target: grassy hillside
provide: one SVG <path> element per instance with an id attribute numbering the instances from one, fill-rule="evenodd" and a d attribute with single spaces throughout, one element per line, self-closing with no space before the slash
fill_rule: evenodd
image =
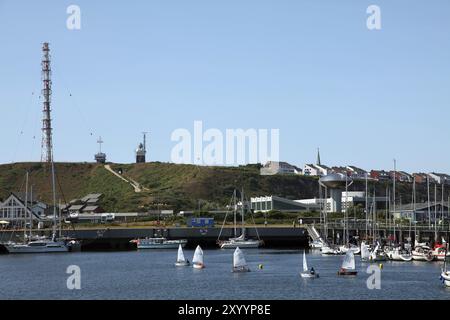
<path id="1" fill-rule="evenodd" d="M 58 196 L 63 202 L 82 197 L 89 193 L 101 193 L 105 195 L 103 206 L 107 211 L 144 211 L 150 209 L 165 209 L 186 210 L 199 209 L 204 210 L 222 208 L 230 201 L 234 188 L 244 188 L 247 196 L 275 195 L 291 199 L 313 198 L 318 196 L 318 184 L 316 178 L 297 176 L 259 176 L 259 166 L 251 165 L 240 167 L 201 167 L 190 165 L 179 165 L 164 163 L 126 164 L 111 164 L 112 168 L 117 171 L 121 169 L 126 177 L 133 179 L 147 189 L 140 193 L 135 193 L 132 187 L 106 170 L 103 165 L 88 163 L 61 163 L 56 165 L 58 185 Z M 50 168 L 40 163 L 18 163 L 12 164 L 0 165 L 0 198 L 4 199 L 12 192 L 24 192 L 26 170 L 30 171 L 30 182 L 33 186 L 33 192 L 40 199 L 49 203 L 51 199 L 51 187 Z M 412 189 L 410 184 L 399 184 L 397 200 L 401 195 L 403 204 L 410 201 Z M 371 188 L 376 187 L 377 195 L 384 196 L 387 184 L 371 183 Z M 419 202 L 426 198 L 425 186 L 418 186 Z M 364 190 L 364 183 L 358 182 L 352 186 L 352 190 Z"/>

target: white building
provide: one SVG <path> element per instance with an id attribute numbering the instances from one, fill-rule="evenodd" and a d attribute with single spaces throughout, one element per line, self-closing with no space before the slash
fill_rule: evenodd
<path id="1" fill-rule="evenodd" d="M 29 201 L 27 206 L 25 206 L 25 201 L 21 200 L 19 197 L 12 193 L 4 202 L 0 203 L 0 220 L 4 221 L 9 222 L 11 226 L 23 226 L 28 223 L 30 218 L 30 214 L 32 215 L 33 221 L 41 221 L 44 217 L 45 210 L 47 207 L 46 205 L 40 202 L 33 202 Z"/>
<path id="2" fill-rule="evenodd" d="M 270 175 L 285 174 L 289 174 L 298 175 L 302 174 L 302 170 L 299 168 L 286 162 L 280 162 L 270 161 L 265 164 L 263 168 L 261 168 L 261 175 Z"/>
<path id="3" fill-rule="evenodd" d="M 284 199 L 284 198 L 273 196 L 266 196 L 264 197 L 259 197 L 251 198 L 251 208 L 256 212 L 282 211 L 289 212 L 319 211 L 323 209 L 323 204 L 326 203 L 326 208 L 328 212 L 331 212 L 332 204 L 332 198 L 327 198 L 326 200 L 318 198 L 295 200 Z M 347 195 L 346 191 L 342 193 L 342 212 L 349 208 L 359 205 L 364 208 L 366 200 L 364 191 L 349 191 Z M 379 209 L 385 207 L 386 201 L 386 197 L 379 197 L 373 198 L 372 195 L 369 199 L 369 203 L 371 203 L 375 200 Z"/>
<path id="4" fill-rule="evenodd" d="M 429 174 L 429 176 L 432 182 L 433 180 L 438 184 L 443 184 L 450 185 L 450 176 L 446 174 L 436 173 L 433 172 Z"/>
<path id="5" fill-rule="evenodd" d="M 324 165 L 312 164 L 305 164 L 303 171 L 303 174 L 306 176 L 325 176 L 331 173 L 331 169 L 328 167 Z"/>

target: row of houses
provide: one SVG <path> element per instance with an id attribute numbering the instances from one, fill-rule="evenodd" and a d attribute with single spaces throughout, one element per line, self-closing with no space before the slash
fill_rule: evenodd
<path id="1" fill-rule="evenodd" d="M 52 222 L 54 213 L 54 207 L 47 204 L 34 198 L 25 200 L 25 195 L 18 193 L 11 193 L 4 201 L 0 201 L 0 219 L 1 225 L 16 226 L 22 227 L 26 224 L 29 224 L 32 219 L 34 225 L 44 225 Z M 56 208 L 57 212 L 62 212 L 63 216 L 66 216 L 72 214 L 99 214 L 104 212 L 100 204 L 101 199 L 103 198 L 103 194 L 90 194 L 83 198 L 73 200 L 69 203 Z"/>
<path id="2" fill-rule="evenodd" d="M 316 177 L 326 176 L 332 173 L 337 173 L 345 175 L 355 180 L 362 180 L 367 178 L 376 181 L 393 181 L 394 179 L 399 182 L 411 183 L 415 180 L 419 184 L 430 182 L 430 183 L 442 185 L 450 185 L 450 175 L 442 173 L 437 173 L 433 172 L 429 173 L 416 173 L 410 174 L 403 171 L 396 171 L 374 170 L 368 171 L 351 165 L 343 167 L 333 166 L 335 167 L 329 167 L 320 163 L 316 164 L 304 164 L 303 170 L 286 162 L 276 162 L 272 161 L 265 164 L 261 170 L 261 175 L 292 174 Z"/>

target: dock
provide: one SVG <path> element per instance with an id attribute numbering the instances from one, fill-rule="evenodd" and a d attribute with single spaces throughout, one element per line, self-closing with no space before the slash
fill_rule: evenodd
<path id="1" fill-rule="evenodd" d="M 62 230 L 62 236 L 81 240 L 82 246 L 82 251 L 100 251 L 133 250 L 137 247 L 129 241 L 139 238 L 156 237 L 164 237 L 168 239 L 175 240 L 185 239 L 188 240 L 187 248 L 195 248 L 198 244 L 205 248 L 217 248 L 217 242 L 222 228 L 190 228 L 186 227 L 174 228 L 170 227 L 132 228 L 106 228 L 70 230 Z M 261 227 L 256 230 L 253 226 L 245 229 L 245 233 L 248 238 L 259 238 L 264 241 L 265 247 L 272 248 L 281 247 L 300 248 L 304 248 L 308 247 L 308 234 L 306 228 L 300 227 Z M 10 240 L 16 240 L 24 234 L 19 231 L 4 231 L 0 233 L 0 242 L 6 242 Z M 234 228 L 224 228 L 219 239 L 224 240 L 234 237 Z M 241 229 L 237 229 L 237 236 L 241 235 Z"/>

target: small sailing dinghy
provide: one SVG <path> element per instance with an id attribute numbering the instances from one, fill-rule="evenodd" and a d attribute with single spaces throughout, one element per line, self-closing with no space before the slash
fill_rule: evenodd
<path id="1" fill-rule="evenodd" d="M 233 260 L 233 273 L 237 273 L 250 272 L 250 270 L 247 264 L 246 260 L 242 251 L 239 247 L 237 247 L 234 253 Z"/>
<path id="2" fill-rule="evenodd" d="M 319 274 L 316 273 L 314 269 L 314 268 L 309 269 L 308 267 L 305 250 L 303 253 L 303 272 L 300 273 L 301 277 L 307 279 L 319 278 Z"/>
<path id="3" fill-rule="evenodd" d="M 387 256 L 386 255 L 380 248 L 380 244 L 378 242 L 377 244 L 370 256 L 370 262 L 382 262 L 387 260 Z"/>
<path id="4" fill-rule="evenodd" d="M 177 260 L 175 264 L 176 267 L 185 267 L 190 265 L 189 261 L 186 259 L 185 258 L 182 246 L 180 243 L 178 250 Z"/>
<path id="5" fill-rule="evenodd" d="M 204 269 L 205 267 L 204 262 L 203 251 L 200 246 L 198 246 L 194 254 L 193 261 L 193 268 L 196 269 Z"/>
<path id="6" fill-rule="evenodd" d="M 366 262 L 370 261 L 371 255 L 371 251 L 370 253 L 369 246 L 364 242 L 362 242 L 361 245 L 361 260 L 365 262 Z"/>
<path id="7" fill-rule="evenodd" d="M 445 254 L 444 263 L 441 275 L 441 279 L 442 281 L 446 287 L 450 287 L 450 272 L 448 269 L 447 263 L 447 259 L 448 247 L 446 243 Z"/>
<path id="8" fill-rule="evenodd" d="M 338 275 L 341 276 L 356 276 L 357 274 L 355 262 L 355 257 L 353 251 L 348 251 L 345 257 L 340 270 L 338 271 Z"/>

